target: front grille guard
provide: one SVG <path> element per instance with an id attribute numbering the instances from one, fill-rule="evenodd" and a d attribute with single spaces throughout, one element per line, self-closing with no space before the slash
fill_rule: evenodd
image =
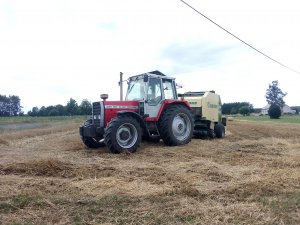
<path id="1" fill-rule="evenodd" d="M 96 127 L 100 127 L 103 128 L 104 126 L 104 106 L 103 102 L 94 102 L 92 108 L 93 106 L 92 111 L 92 119 L 93 123 Z"/>

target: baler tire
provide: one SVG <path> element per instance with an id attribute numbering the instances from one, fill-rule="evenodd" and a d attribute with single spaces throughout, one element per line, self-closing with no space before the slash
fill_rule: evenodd
<path id="1" fill-rule="evenodd" d="M 194 123 L 190 110 L 186 107 L 182 105 L 170 105 L 164 112 L 160 119 L 159 124 L 159 129 L 160 135 L 166 145 L 171 146 L 175 146 L 182 145 L 186 144 L 190 142 L 193 135 Z"/>
<path id="2" fill-rule="evenodd" d="M 219 123 L 215 125 L 214 130 L 217 138 L 224 138 L 225 136 L 225 128 L 223 124 L 221 123 Z"/>
<path id="3" fill-rule="evenodd" d="M 119 115 L 112 119 L 112 120 L 108 125 L 105 131 L 104 136 L 104 141 L 106 145 L 112 153 L 117 154 L 118 154 L 125 150 L 132 153 L 135 152 L 140 144 L 141 140 L 142 133 L 141 131 L 141 127 L 137 120 L 134 117 L 126 115 Z"/>

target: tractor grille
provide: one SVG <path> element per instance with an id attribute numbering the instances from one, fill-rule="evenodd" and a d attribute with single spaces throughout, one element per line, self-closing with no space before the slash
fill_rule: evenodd
<path id="1" fill-rule="evenodd" d="M 100 126 L 100 119 L 101 111 L 100 102 L 94 102 L 93 105 L 92 114 L 93 112 L 93 122 L 96 126 Z"/>

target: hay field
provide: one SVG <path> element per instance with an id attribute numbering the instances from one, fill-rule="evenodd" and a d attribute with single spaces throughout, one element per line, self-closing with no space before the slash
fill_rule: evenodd
<path id="1" fill-rule="evenodd" d="M 115 155 L 109 153 L 107 149 L 89 150 L 82 144 L 78 134 L 78 121 L 65 123 L 59 122 L 31 129 L 15 130 L 0 133 L 0 224 L 77 224 L 243 224 L 300 224 L 300 125 L 277 124 L 240 121 L 229 121 L 225 139 L 206 140 L 194 139 L 187 146 L 167 147 L 160 143 L 149 143 L 143 142 L 136 153 Z"/>

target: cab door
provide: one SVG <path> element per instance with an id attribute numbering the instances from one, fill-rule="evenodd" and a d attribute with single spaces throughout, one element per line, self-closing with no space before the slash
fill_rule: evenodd
<path id="1" fill-rule="evenodd" d="M 162 86 L 162 80 L 158 78 L 151 77 L 149 78 L 147 94 L 147 98 L 145 102 L 145 114 L 148 114 L 150 118 L 156 117 L 154 118 L 156 118 L 161 107 L 163 97 Z"/>

